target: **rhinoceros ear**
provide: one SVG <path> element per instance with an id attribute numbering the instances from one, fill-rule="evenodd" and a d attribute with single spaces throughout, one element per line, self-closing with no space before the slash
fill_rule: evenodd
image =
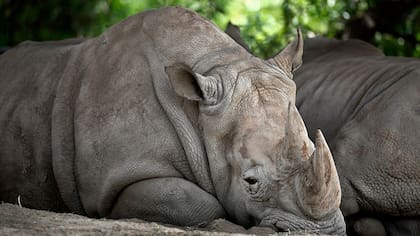
<path id="1" fill-rule="evenodd" d="M 275 56 L 267 60 L 267 62 L 280 68 L 285 70 L 287 72 L 292 72 L 299 68 L 300 67 L 302 63 L 303 49 L 303 40 L 301 31 L 298 27 L 297 32 L 297 39 L 292 42 L 288 46 Z"/>
<path id="2" fill-rule="evenodd" d="M 190 100 L 199 101 L 207 105 L 211 105 L 216 104 L 219 100 L 221 96 L 221 88 L 219 79 L 213 76 L 204 76 L 200 74 L 194 72 L 190 70 L 186 65 L 177 64 L 172 66 L 166 67 L 165 70 L 169 78 L 170 82 L 176 93 L 180 96 Z"/>

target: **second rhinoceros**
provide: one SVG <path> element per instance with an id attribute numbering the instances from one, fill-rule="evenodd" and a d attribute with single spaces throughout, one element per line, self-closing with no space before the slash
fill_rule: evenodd
<path id="1" fill-rule="evenodd" d="M 301 37 L 274 58 L 271 64 L 252 56 L 209 21 L 190 11 L 175 6 L 135 15 L 112 27 L 97 38 L 43 43 L 27 42 L 7 51 L 0 58 L 0 201 L 13 202 L 18 198 L 24 206 L 57 211 L 68 211 L 95 217 L 124 218 L 137 218 L 180 225 L 192 225 L 225 216 L 244 226 L 271 226 L 281 230 L 313 230 L 324 233 L 344 234 L 345 226 L 339 207 L 341 194 L 336 170 L 327 144 L 318 130 L 315 146 L 308 137 L 304 124 L 295 105 L 295 85 L 290 75 L 301 63 L 303 41 Z"/>
<path id="2" fill-rule="evenodd" d="M 305 40 L 304 64 L 294 77 L 297 87 L 297 105 L 307 125 L 309 133 L 319 128 L 325 131 L 326 137 L 331 146 L 342 186 L 342 199 L 341 208 L 347 220 L 350 234 L 354 233 L 362 235 L 418 235 L 420 229 L 420 60 L 416 58 L 392 57 L 386 56 L 378 49 L 366 43 L 356 40 L 345 41 L 322 38 Z"/>

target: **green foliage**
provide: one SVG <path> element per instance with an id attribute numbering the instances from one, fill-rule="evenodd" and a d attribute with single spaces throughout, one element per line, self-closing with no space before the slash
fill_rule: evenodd
<path id="1" fill-rule="evenodd" d="M 373 43 L 388 55 L 405 56 L 411 56 L 420 58 L 420 5 L 411 11 L 406 19 L 404 19 L 403 23 L 394 26 L 394 34 L 389 34 L 377 32 L 375 34 L 374 41 Z"/>
<path id="2" fill-rule="evenodd" d="M 112 25 L 129 16 L 145 10 L 172 5 L 182 6 L 193 10 L 213 20 L 220 28 L 224 29 L 229 21 L 240 27 L 242 36 L 256 55 L 263 57 L 269 57 L 276 53 L 290 41 L 294 39 L 298 26 L 302 29 L 306 37 L 321 35 L 332 37 L 345 37 L 347 23 L 352 22 L 353 19 L 365 17 L 365 13 L 373 7 L 378 7 L 380 0 L 351 0 L 347 1 L 331 0 L 92 0 L 88 1 L 68 0 L 0 0 L 0 45 L 14 45 L 24 40 L 53 40 L 74 37 L 92 37 L 98 35 Z M 390 55 L 420 56 L 420 7 L 413 7 L 404 20 L 392 25 L 392 33 L 382 32 L 376 32 L 370 41 Z"/>
<path id="3" fill-rule="evenodd" d="M 326 0 L 273 0 L 251 1 L 239 1 L 230 1 L 227 7 L 226 15 L 228 15 L 232 23 L 240 26 L 244 40 L 249 44 L 252 51 L 257 55 L 265 57 L 271 56 L 277 52 L 296 36 L 296 30 L 299 26 L 307 36 L 324 35 L 334 36 L 334 32 L 343 28 L 343 24 L 341 21 L 339 12 L 341 9 L 339 5 Z"/>

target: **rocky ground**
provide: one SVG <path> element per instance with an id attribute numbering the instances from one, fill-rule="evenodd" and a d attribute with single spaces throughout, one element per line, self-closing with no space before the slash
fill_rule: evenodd
<path id="1" fill-rule="evenodd" d="M 0 204 L 0 235 L 35 235 L 39 236 L 44 235 L 209 235 L 213 236 L 230 235 L 250 235 L 251 232 L 247 231 L 243 228 L 232 224 L 224 220 L 216 220 L 204 228 L 183 228 L 147 222 L 135 219 L 129 220 L 119 220 L 93 219 L 78 215 L 72 214 L 67 214 L 22 208 L 17 205 L 7 204 Z M 272 235 L 279 235 L 283 236 L 290 235 L 315 235 L 307 233 L 278 233 Z M 257 233 L 268 235 L 268 232 L 260 231 Z"/>

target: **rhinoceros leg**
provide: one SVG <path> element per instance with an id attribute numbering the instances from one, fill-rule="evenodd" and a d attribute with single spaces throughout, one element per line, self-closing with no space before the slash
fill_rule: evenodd
<path id="1" fill-rule="evenodd" d="M 150 221 L 154 221 L 178 225 L 196 225 L 204 222 L 208 222 L 217 218 L 222 218 L 226 216 L 223 208 L 214 196 L 208 193 L 194 184 L 184 179 L 178 178 L 157 178 L 142 181 L 132 184 L 123 191 L 116 202 L 111 213 L 108 217 L 113 218 L 138 218 Z"/>

